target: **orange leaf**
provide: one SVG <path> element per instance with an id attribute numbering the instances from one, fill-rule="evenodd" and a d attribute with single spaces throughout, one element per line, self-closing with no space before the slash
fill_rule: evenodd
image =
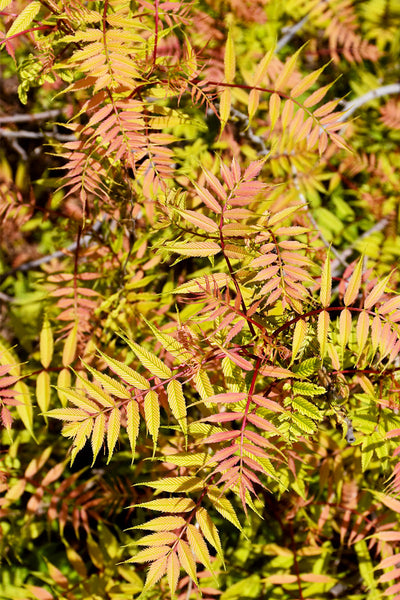
<path id="1" fill-rule="evenodd" d="M 287 369 L 280 367 L 270 366 L 266 365 L 261 367 L 259 371 L 262 375 L 275 378 L 281 378 L 296 377 L 295 373 Z"/>
<path id="2" fill-rule="evenodd" d="M 291 90 L 290 94 L 291 98 L 295 98 L 299 96 L 309 89 L 318 78 L 323 71 L 325 66 L 321 68 L 312 72 L 307 75 Z"/>
<path id="3" fill-rule="evenodd" d="M 329 84 L 327 85 L 322 87 L 318 89 L 314 92 L 303 102 L 303 106 L 308 108 L 313 106 L 322 100 L 332 85 L 333 84 Z"/>
<path id="4" fill-rule="evenodd" d="M 400 306 L 400 296 L 395 296 L 381 305 L 379 309 L 379 314 L 384 315 L 389 313 L 399 308 Z"/>
<path id="5" fill-rule="evenodd" d="M 373 288 L 366 298 L 364 302 L 364 308 L 369 309 L 377 303 L 380 299 L 384 292 L 388 282 L 392 274 L 390 274 L 377 284 Z"/>
<path id="6" fill-rule="evenodd" d="M 222 213 L 222 209 L 218 202 L 211 194 L 208 190 L 201 186 L 200 186 L 193 182 L 195 188 L 199 197 L 206 205 L 209 208 L 218 214 Z"/>

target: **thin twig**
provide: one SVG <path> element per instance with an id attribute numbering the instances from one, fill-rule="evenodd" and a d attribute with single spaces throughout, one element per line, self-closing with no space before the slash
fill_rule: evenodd
<path id="1" fill-rule="evenodd" d="M 33 121 L 49 119 L 56 117 L 60 115 L 62 111 L 58 109 L 51 110 L 30 114 L 17 114 L 9 116 L 0 116 L 0 124 L 6 124 L 26 122 Z"/>
<path id="2" fill-rule="evenodd" d="M 15 300 L 15 298 L 6 294 L 2 292 L 0 292 L 0 302 L 9 303 L 14 302 Z"/>
<path id="3" fill-rule="evenodd" d="M 8 139 L 18 139 L 22 138 L 29 139 L 36 139 L 53 138 L 59 141 L 74 141 L 76 138 L 74 134 L 62 134 L 55 132 L 41 133 L 43 132 L 35 132 L 24 130 L 13 131 L 8 129 L 0 128 L 0 137 Z"/>
<path id="4" fill-rule="evenodd" d="M 309 18 L 309 14 L 307 14 L 297 23 L 293 26 L 289 27 L 281 39 L 277 43 L 275 51 L 278 52 L 285 46 L 290 42 L 290 41 L 305 24 Z"/>
<path id="5" fill-rule="evenodd" d="M 353 251 L 355 243 L 358 243 L 359 241 L 364 239 L 376 232 L 382 231 L 388 223 L 388 219 L 383 218 L 373 226 L 367 231 L 362 234 L 356 241 L 352 243 L 349 247 L 342 251 L 337 259 L 332 262 L 332 275 L 333 277 L 337 276 L 340 272 L 339 268 L 339 262 L 342 264 L 346 264 L 344 261 L 350 256 Z"/>
<path id="6" fill-rule="evenodd" d="M 400 94 L 400 83 L 395 83 L 379 87 L 373 90 L 371 90 L 365 94 L 355 99 L 345 103 L 343 107 L 344 114 L 339 117 L 338 122 L 342 122 L 346 120 L 356 111 L 362 106 L 370 101 L 381 97 L 387 95 L 396 94 Z"/>
<path id="7" fill-rule="evenodd" d="M 19 272 L 25 272 L 37 269 L 41 265 L 49 263 L 54 259 L 65 257 L 65 252 L 75 252 L 78 245 L 76 241 L 63 250 L 56 251 L 50 254 L 34 260 L 22 264 L 0 275 L 0 281 L 4 281 L 9 276 Z M 103 224 L 104 220 L 100 220 L 95 222 L 91 232 L 82 237 L 80 241 L 80 246 L 88 246 L 92 240 L 93 234 L 98 232 Z"/>
<path id="8" fill-rule="evenodd" d="M 299 184 L 297 170 L 294 164 L 292 162 L 292 169 L 293 179 L 294 185 L 298 193 L 299 198 L 307 211 L 307 215 L 312 224 L 314 228 L 318 233 L 324 245 L 336 256 L 336 260 L 342 264 L 343 266 L 347 266 L 347 263 L 343 260 L 341 256 L 335 248 L 329 242 L 325 237 L 321 231 L 318 225 L 311 212 L 310 208 L 308 204 L 305 196 L 301 190 Z"/>

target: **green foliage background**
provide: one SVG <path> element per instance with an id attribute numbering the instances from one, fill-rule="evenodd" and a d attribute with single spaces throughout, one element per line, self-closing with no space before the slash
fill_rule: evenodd
<path id="1" fill-rule="evenodd" d="M 0 458 L 0 599 L 202 598 L 294 600 L 339 598 L 375 600 L 400 597 L 399 540 L 399 360 L 398 302 L 400 119 L 399 85 L 400 13 L 397 0 L 332 0 L 153 2 L 37 2 L 0 0 L 1 29 L 0 148 L 0 361 L 1 451 Z M 200 551 L 171 509 L 169 535 L 180 531 L 191 552 L 180 564 L 179 584 L 164 568 L 153 538 L 154 579 L 140 553 L 142 529 L 161 514 L 140 505 L 176 494 L 207 510 L 219 533 L 222 549 L 196 518 L 206 550 Z M 228 479 L 236 464 L 206 462 L 233 443 L 234 432 L 245 422 L 247 430 L 262 437 L 253 446 L 257 480 Z M 224 197 L 240 167 L 245 200 L 231 206 L 249 211 L 223 225 Z M 279 252 L 298 272 L 291 292 L 284 289 L 291 269 L 268 292 L 262 287 L 271 275 L 260 268 L 275 267 Z M 310 128 L 302 137 L 294 116 L 306 108 L 309 96 L 326 87 L 318 106 L 333 102 L 321 116 L 312 104 Z M 249 425 L 246 401 L 254 392 L 276 404 L 252 406 L 261 423 Z M 87 433 L 74 422 L 72 410 L 90 410 L 92 429 Z M 167 483 L 172 477 L 191 477 L 192 490 Z M 224 394 L 243 394 L 224 406 L 213 397 Z M 283 83 L 277 83 L 296 52 L 297 61 Z M 138 407 L 136 434 L 126 403 Z M 217 421 L 230 410 L 243 421 Z M 323 138 L 324 116 L 335 127 Z M 107 51 L 94 45 L 109 34 Z M 360 314 L 368 316 L 367 338 L 363 331 Z M 349 332 L 340 324 L 351 312 Z M 321 69 L 318 79 L 306 80 L 307 75 Z M 304 91 L 296 95 L 293 90 L 305 80 Z M 330 314 L 330 325 L 324 331 L 323 316 Z M 380 296 L 368 303 L 382 281 Z M 283 291 L 269 304 L 272 290 Z M 253 263 L 266 254 L 270 263 Z M 315 127 L 315 144 L 307 143 Z M 175 382 L 174 392 L 163 380 Z"/>

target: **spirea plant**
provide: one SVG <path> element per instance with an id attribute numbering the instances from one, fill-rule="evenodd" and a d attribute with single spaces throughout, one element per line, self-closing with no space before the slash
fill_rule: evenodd
<path id="1" fill-rule="evenodd" d="M 240 599 L 303 600 L 400 598 L 400 491 L 399 446 L 400 297 L 397 293 L 400 110 L 398 100 L 400 15 L 396 2 L 341 0 L 223 2 L 215 1 L 0 1 L 4 100 L 0 100 L 0 134 L 5 143 L 0 151 L 1 279 L 0 403 L 2 432 L 0 524 L 0 599 Z"/>

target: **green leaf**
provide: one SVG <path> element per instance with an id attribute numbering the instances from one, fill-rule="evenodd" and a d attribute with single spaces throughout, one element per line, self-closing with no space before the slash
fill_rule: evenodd
<path id="1" fill-rule="evenodd" d="M 292 408 L 296 410 L 300 413 L 309 417 L 321 421 L 324 417 L 322 413 L 310 402 L 301 396 L 294 396 L 291 401 Z"/>
<path id="2" fill-rule="evenodd" d="M 298 377 L 307 378 L 313 374 L 320 368 L 321 364 L 320 359 L 316 357 L 312 357 L 303 361 L 302 363 L 292 368 Z"/>
<path id="3" fill-rule="evenodd" d="M 220 596 L 220 600 L 241 600 L 245 598 L 248 599 L 252 598 L 256 599 L 260 599 L 261 585 L 261 580 L 259 575 L 254 574 L 249 577 L 242 579 L 238 582 L 230 585 L 228 589 Z"/>
<path id="4" fill-rule="evenodd" d="M 323 386 L 319 386 L 315 384 L 308 382 L 300 381 L 295 381 L 292 388 L 293 394 L 299 394 L 307 396 L 314 396 L 319 395 L 326 394 L 326 390 Z"/>
<path id="5" fill-rule="evenodd" d="M 30 1 L 27 6 L 21 11 L 9 29 L 7 33 L 7 37 L 9 38 L 22 32 L 28 29 L 41 9 L 42 3 L 38 0 Z"/>

